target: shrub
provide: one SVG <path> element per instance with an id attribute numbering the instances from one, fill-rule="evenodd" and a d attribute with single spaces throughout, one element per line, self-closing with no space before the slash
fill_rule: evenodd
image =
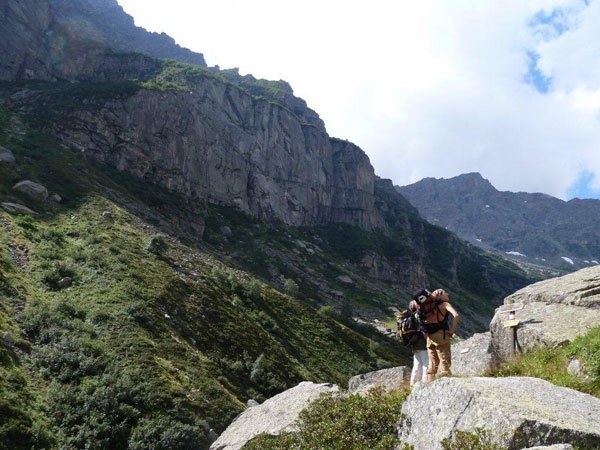
<path id="1" fill-rule="evenodd" d="M 335 310 L 332 306 L 328 305 L 324 306 L 323 306 L 318 310 L 318 314 L 323 317 L 336 318 L 337 314 Z"/>
<path id="2" fill-rule="evenodd" d="M 324 448 L 334 450 L 391 449 L 397 443 L 397 424 L 401 417 L 401 407 L 409 391 L 394 391 L 386 394 L 380 389 L 373 389 L 365 396 L 356 394 L 345 397 L 341 397 L 331 394 L 325 394 L 300 413 L 298 420 L 298 433 L 285 433 L 279 436 L 270 436 L 262 435 L 250 441 L 244 448 L 254 450 L 261 449 L 266 450 L 285 449 L 303 449 Z"/>
<path id="3" fill-rule="evenodd" d="M 285 293 L 291 296 L 295 296 L 297 295 L 299 291 L 299 287 L 297 283 L 292 279 L 286 279 L 284 283 L 283 290 Z"/>
<path id="4" fill-rule="evenodd" d="M 162 236 L 152 236 L 149 240 L 146 246 L 146 250 L 151 253 L 159 256 L 163 254 L 167 247 L 167 244 L 165 240 Z"/>
<path id="5" fill-rule="evenodd" d="M 196 424 L 192 425 L 179 422 L 167 417 L 160 417 L 156 418 L 146 418 L 142 419 L 134 430 L 129 440 L 129 444 L 128 448 L 132 450 L 168 450 L 201 449 L 208 448 L 207 430 L 208 426 L 204 423 Z"/>

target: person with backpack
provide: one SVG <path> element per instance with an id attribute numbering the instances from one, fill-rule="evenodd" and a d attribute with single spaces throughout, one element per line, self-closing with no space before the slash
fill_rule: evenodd
<path id="1" fill-rule="evenodd" d="M 429 367 L 427 371 L 428 377 L 428 381 L 433 381 L 440 367 L 440 376 L 446 376 L 451 375 L 451 338 L 455 334 L 459 321 L 459 314 L 455 308 L 450 304 L 449 295 L 444 289 L 440 289 L 430 292 L 426 289 L 421 289 L 414 294 L 413 298 L 419 305 L 419 310 L 418 314 L 422 328 L 427 338 L 427 348 L 429 360 Z M 452 327 L 449 326 L 449 315 L 453 316 Z"/>
<path id="2" fill-rule="evenodd" d="M 415 300 L 411 300 L 409 304 L 409 309 L 416 320 L 418 329 L 417 332 L 418 337 L 415 342 L 410 345 L 413 353 L 413 365 L 410 378 L 410 388 L 414 387 L 417 382 L 427 382 L 428 380 L 429 357 L 426 345 L 427 341 L 425 336 L 421 330 L 421 327 L 418 318 L 419 305 Z"/>
<path id="3" fill-rule="evenodd" d="M 408 309 L 404 309 L 397 315 L 398 337 L 402 342 L 404 346 L 409 347 L 413 353 L 413 365 L 411 373 L 410 382 L 411 389 L 418 381 L 427 381 L 427 371 L 429 363 L 428 354 L 426 347 L 426 339 L 421 329 L 418 317 L 419 306 L 416 301 L 411 300 Z"/>

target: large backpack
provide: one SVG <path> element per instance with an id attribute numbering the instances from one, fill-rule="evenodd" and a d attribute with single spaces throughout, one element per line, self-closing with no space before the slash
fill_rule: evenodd
<path id="1" fill-rule="evenodd" d="M 420 329 L 419 321 L 415 313 L 412 312 L 408 309 L 401 311 L 397 316 L 397 321 L 398 329 L 397 333 L 399 338 L 405 346 L 410 346 L 414 344 L 422 337 L 422 333 Z"/>
<path id="2" fill-rule="evenodd" d="M 422 330 L 426 333 L 432 334 L 439 330 L 449 330 L 449 316 L 447 311 L 444 315 L 440 310 L 440 305 L 443 301 L 439 299 L 435 299 L 430 303 L 421 304 L 417 314 L 418 320 Z M 439 323 L 427 323 L 426 315 L 435 310 Z M 443 314 L 441 320 L 440 319 L 440 314 Z"/>

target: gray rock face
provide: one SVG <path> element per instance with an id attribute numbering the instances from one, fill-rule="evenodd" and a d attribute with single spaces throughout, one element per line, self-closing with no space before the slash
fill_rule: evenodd
<path id="1" fill-rule="evenodd" d="M 31 198 L 39 202 L 45 202 L 48 198 L 48 190 L 43 186 L 37 183 L 27 180 L 23 181 L 19 182 L 13 186 L 13 190 L 14 189 L 25 194 Z"/>
<path id="2" fill-rule="evenodd" d="M 364 393 L 373 388 L 381 388 L 387 392 L 394 390 L 407 389 L 410 384 L 410 377 L 411 369 L 403 366 L 361 374 L 353 377 L 349 380 L 348 394 Z"/>
<path id="3" fill-rule="evenodd" d="M 91 157 L 192 197 L 235 206 L 261 219 L 278 219 L 293 225 L 309 225 L 343 221 L 370 230 L 383 227 L 383 221 L 374 204 L 375 176 L 366 153 L 351 143 L 329 137 L 321 120 L 283 81 L 277 85 L 278 94 L 272 101 L 262 100 L 260 91 L 253 96 L 252 83 L 232 71 L 223 71 L 221 76 L 211 76 L 207 72 L 190 91 L 140 91 L 123 100 L 89 100 L 69 118 L 57 118 L 57 134 L 66 144 L 79 149 Z M 180 48 L 168 36 L 149 33 L 134 26 L 132 18 L 125 13 L 115 0 L 89 0 L 24 2 L 6 0 L 6 6 L 1 10 L 0 35 L 12 37 L 0 45 L 5 57 L 0 63 L 0 78 L 12 80 L 22 78 L 98 81 L 145 80 L 160 71 L 160 61 L 147 57 L 143 53 L 206 66 L 202 56 Z M 16 101 L 26 103 L 35 93 L 22 91 Z M 82 45 L 64 46 L 65 35 Z M 118 53 L 133 50 L 141 53 Z M 227 76 L 235 82 L 225 82 Z"/>
<path id="4" fill-rule="evenodd" d="M 15 162 L 15 158 L 12 152 L 4 147 L 0 145 L 0 164 L 12 164 Z"/>
<path id="5" fill-rule="evenodd" d="M 521 289 L 506 298 L 504 303 L 525 303 L 525 304 L 537 302 L 550 303 L 555 303 L 592 308 L 596 308 L 600 307 L 600 264 L 592 267 L 586 268 L 565 276 L 545 280 L 532 284 Z"/>
<path id="6" fill-rule="evenodd" d="M 536 283 L 518 291 L 505 299 L 505 304 L 514 303 L 523 303 L 523 309 L 516 312 L 516 319 L 520 320 L 516 329 L 503 326 L 508 317 L 506 313 L 497 312 L 492 320 L 490 325 L 493 353 L 501 360 L 508 360 L 513 353 L 511 332 L 514 334 L 516 351 L 526 351 L 541 345 L 551 348 L 571 341 L 580 335 L 584 334 L 600 323 L 600 266 L 595 266 L 561 277 L 551 279 Z"/>
<path id="7" fill-rule="evenodd" d="M 124 170 L 195 198 L 204 198 L 214 202 L 235 205 L 244 211 L 262 219 L 278 219 L 292 225 L 301 225 L 344 222 L 370 230 L 384 227 L 384 221 L 375 206 L 374 171 L 366 154 L 352 143 L 330 138 L 321 124 L 307 125 L 287 108 L 262 100 L 257 100 L 238 88 L 212 78 L 200 80 L 193 92 L 175 92 L 141 91 L 122 101 L 111 101 L 99 106 L 100 111 L 81 110 L 70 120 L 57 124 L 57 133 L 64 143 L 120 170 Z"/>
<path id="8" fill-rule="evenodd" d="M 558 387 L 539 379 L 514 377 L 502 378 L 444 378 L 415 387 L 403 406 L 402 411 L 406 416 L 399 425 L 398 434 L 402 441 L 413 445 L 418 450 L 434 450 L 443 448 L 440 443 L 444 438 L 450 438 L 455 430 L 474 431 L 479 428 L 491 431 L 498 444 L 509 450 L 542 445 L 562 444 L 566 443 L 587 448 L 598 448 L 600 444 L 600 423 L 597 418 L 600 413 L 600 399 L 574 390 Z"/>
<path id="9" fill-rule="evenodd" d="M 18 204 L 10 202 L 2 202 L 0 205 L 4 210 L 11 214 L 18 215 L 23 214 L 38 215 L 38 213 L 23 205 Z"/>
<path id="10" fill-rule="evenodd" d="M 0 79 L 52 79 L 56 78 L 73 79 L 85 74 L 104 73 L 104 77 L 110 77 L 109 72 L 120 73 L 116 68 L 131 65 L 134 60 L 140 62 L 141 58 L 130 55 L 131 60 L 124 56 L 111 55 L 105 49 L 110 48 L 123 52 L 138 51 L 161 58 L 166 57 L 206 67 L 203 55 L 180 47 L 168 35 L 149 32 L 135 25 L 132 17 L 126 14 L 115 0 L 72 0 L 67 2 L 54 0 L 23 1 L 15 0 L 4 0 L 0 9 L 0 35 L 4 37 L 0 42 L 0 52 L 3 56 L 0 66 Z M 81 52 L 84 43 L 97 43 L 87 46 L 87 52 Z M 101 60 L 104 71 L 97 71 Z M 76 52 L 64 42 L 69 42 Z"/>
<path id="11" fill-rule="evenodd" d="M 287 390 L 267 400 L 262 404 L 250 407 L 239 415 L 211 446 L 210 450 L 236 450 L 241 448 L 251 439 L 261 433 L 276 435 L 286 431 L 293 431 L 295 427 L 294 423 L 299 413 L 313 401 L 319 398 L 321 394 L 329 392 L 338 392 L 339 388 L 335 385 L 329 384 L 317 384 L 310 382 L 302 382 L 297 386 Z"/>
<path id="12" fill-rule="evenodd" d="M 475 334 L 470 338 L 452 345 L 452 374 L 456 376 L 478 376 L 483 374 L 488 370 L 492 368 L 496 360 L 492 352 L 491 337 L 491 333 L 479 333 Z"/>

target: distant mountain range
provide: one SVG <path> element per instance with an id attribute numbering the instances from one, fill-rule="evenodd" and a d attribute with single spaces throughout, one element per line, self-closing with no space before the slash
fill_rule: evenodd
<path id="1" fill-rule="evenodd" d="M 464 239 L 487 250 L 497 251 L 522 264 L 533 264 L 564 272 L 568 272 L 600 263 L 600 200 L 586 199 L 575 199 L 564 201 L 545 194 L 499 191 L 478 173 L 469 173 L 448 179 L 426 178 L 416 183 L 401 187 L 396 185 L 396 190 L 409 200 L 426 220 L 455 233 Z"/>

